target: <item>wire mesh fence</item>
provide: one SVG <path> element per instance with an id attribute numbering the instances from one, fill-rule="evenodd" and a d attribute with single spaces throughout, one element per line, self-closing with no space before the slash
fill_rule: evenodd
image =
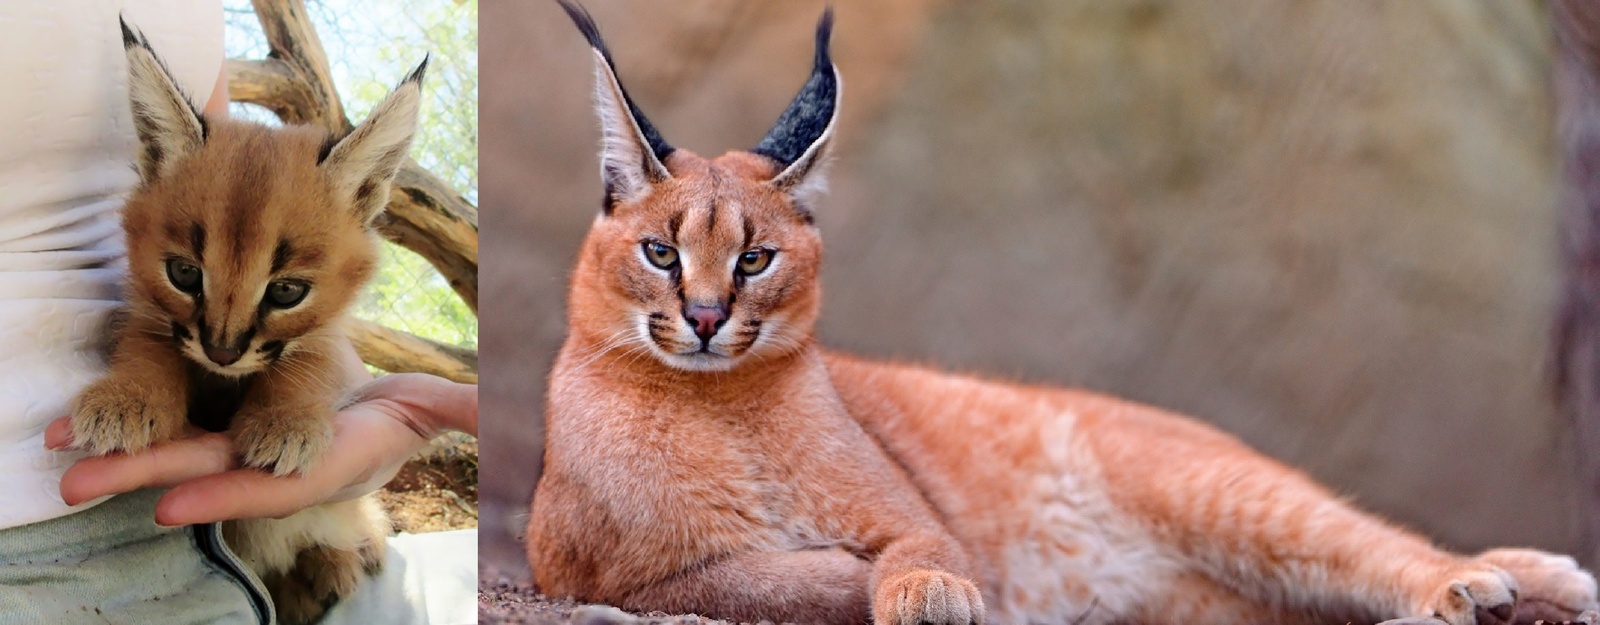
<path id="1" fill-rule="evenodd" d="M 409 70 L 427 56 L 429 61 L 420 131 L 411 153 L 419 164 L 448 182 L 470 202 L 477 203 L 477 0 L 395 0 L 375 3 L 350 0 L 307 0 L 307 10 L 327 55 L 333 80 L 351 121 L 360 121 Z M 385 242 L 379 272 L 353 311 L 359 317 L 443 343 L 475 349 L 477 345 L 477 318 L 425 259 L 400 246 Z M 268 51 L 266 38 L 248 0 L 225 0 L 225 46 L 229 58 L 262 58 Z M 271 123 L 278 122 L 270 111 L 238 102 L 232 108 L 234 115 Z"/>

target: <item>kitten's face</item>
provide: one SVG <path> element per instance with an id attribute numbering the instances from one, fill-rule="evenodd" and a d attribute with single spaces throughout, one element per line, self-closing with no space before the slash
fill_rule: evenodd
<path id="1" fill-rule="evenodd" d="M 764 184 L 772 175 L 770 163 L 747 153 L 734 153 L 711 162 L 681 150 L 668 160 L 674 178 L 655 187 L 642 202 L 619 206 L 596 222 L 588 241 L 584 271 L 590 271 L 607 294 L 612 314 L 590 319 L 611 345 L 648 353 L 672 368 L 697 371 L 725 371 L 747 358 L 773 357 L 799 348 L 815 321 L 818 298 L 816 282 L 821 250 L 818 234 L 783 192 Z"/>
<path id="2" fill-rule="evenodd" d="M 302 128 L 274 129 L 213 119 L 204 145 L 166 176 L 132 194 L 124 210 L 133 312 L 162 321 L 177 349 L 194 362 L 215 373 L 235 377 L 257 372 L 295 352 L 302 338 L 327 329 L 347 308 L 376 265 L 376 244 L 356 210 L 336 192 L 330 179 L 317 165 L 327 139 L 325 132 Z"/>
<path id="3" fill-rule="evenodd" d="M 122 32 L 128 70 L 130 112 L 140 145 L 136 165 L 141 181 L 122 210 L 130 278 L 129 310 L 146 330 L 169 338 L 183 355 L 213 373 L 237 378 L 263 370 L 307 345 L 306 338 L 331 328 L 373 271 L 377 244 L 368 226 L 387 203 L 389 185 L 405 159 L 416 128 L 421 81 L 427 65 L 426 59 L 377 105 L 369 117 L 336 142 L 326 131 L 309 127 L 273 128 L 224 118 L 203 118 L 142 35 L 124 22 Z"/>

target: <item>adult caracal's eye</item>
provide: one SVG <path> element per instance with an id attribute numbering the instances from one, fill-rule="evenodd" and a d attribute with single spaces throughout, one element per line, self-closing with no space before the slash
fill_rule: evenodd
<path id="1" fill-rule="evenodd" d="M 747 276 L 758 274 L 768 267 L 774 254 L 771 250 L 763 249 L 755 249 L 744 252 L 738 259 L 737 268 L 738 272 Z"/>
<path id="2" fill-rule="evenodd" d="M 667 245 L 653 241 L 648 241 L 643 244 L 643 249 L 648 260 L 655 266 L 662 269 L 669 269 L 678 262 L 678 254 L 677 250 Z"/>
<path id="3" fill-rule="evenodd" d="M 174 258 L 168 260 L 166 264 L 167 275 L 173 286 L 184 293 L 193 294 L 199 293 L 202 288 L 202 272 L 199 267 L 183 259 Z"/>
<path id="4" fill-rule="evenodd" d="M 309 285 L 303 282 L 290 280 L 280 280 L 269 283 L 265 297 L 270 305 L 279 308 L 291 308 L 299 304 L 305 297 L 309 290 Z"/>

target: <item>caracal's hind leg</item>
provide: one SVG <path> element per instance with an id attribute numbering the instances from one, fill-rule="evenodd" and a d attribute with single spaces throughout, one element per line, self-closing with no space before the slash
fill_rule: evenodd
<path id="1" fill-rule="evenodd" d="M 1595 605 L 1594 578 L 1559 557 L 1533 556 L 1525 552 L 1493 552 L 1477 559 L 1441 551 L 1422 538 L 1354 508 L 1297 471 L 1249 449 L 1231 437 L 1199 423 L 1150 410 L 1121 411 L 1085 422 L 1087 439 L 1104 471 L 1109 496 L 1138 522 L 1142 522 L 1191 569 L 1275 611 L 1357 621 L 1433 615 L 1452 625 L 1506 624 L 1516 615 L 1521 575 L 1534 597 L 1567 619 Z"/>

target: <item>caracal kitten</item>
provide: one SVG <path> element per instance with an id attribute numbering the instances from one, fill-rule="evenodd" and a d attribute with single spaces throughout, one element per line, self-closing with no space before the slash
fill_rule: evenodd
<path id="1" fill-rule="evenodd" d="M 758 147 L 709 160 L 667 144 L 626 96 L 588 13 L 562 2 L 595 51 L 605 202 L 581 248 L 569 295 L 569 335 L 550 375 L 545 466 L 532 506 L 526 545 L 538 586 L 547 594 L 647 611 L 695 613 L 742 621 L 905 624 L 1032 623 L 1347 623 L 1420 615 L 1459 625 L 1569 618 L 1596 605 L 1596 582 L 1570 558 L 1521 548 L 1458 556 L 1347 504 L 1300 473 L 1195 420 L 1088 392 L 1016 385 L 856 359 L 824 351 L 812 340 L 819 299 L 820 240 L 812 219 L 822 182 L 820 167 L 837 120 L 840 83 L 827 49 L 831 16 L 825 13 L 817 31 L 815 67 L 803 90 Z"/>
<path id="2" fill-rule="evenodd" d="M 86 388 L 72 403 L 72 431 L 78 445 L 97 454 L 137 450 L 181 436 L 187 423 L 232 435 L 245 465 L 288 476 L 314 467 L 331 445 L 335 410 L 346 388 L 334 345 L 342 339 L 341 319 L 375 268 L 378 259 L 373 220 L 386 205 L 389 185 L 407 154 L 416 128 L 424 61 L 351 134 L 340 138 L 314 127 L 272 127 L 199 113 L 143 38 L 123 25 L 132 113 L 141 148 L 136 167 L 141 179 L 122 210 L 128 261 L 127 304 L 115 338 L 108 375 Z M 381 564 L 391 526 L 371 496 L 308 508 L 287 518 L 232 521 L 222 528 L 231 547 L 264 580 L 283 623 L 311 623 Z"/>

